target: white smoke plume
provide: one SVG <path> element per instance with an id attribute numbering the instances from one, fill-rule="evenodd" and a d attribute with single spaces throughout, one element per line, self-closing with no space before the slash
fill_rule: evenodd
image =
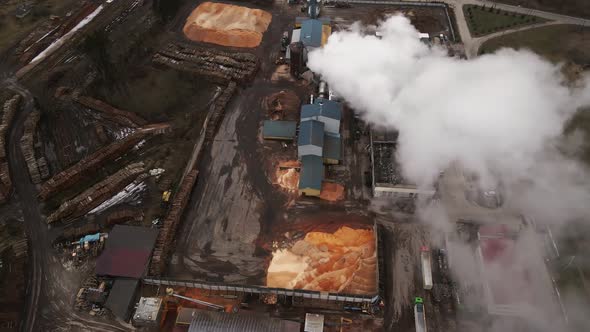
<path id="1" fill-rule="evenodd" d="M 507 209 L 543 222 L 561 225 L 571 220 L 586 219 L 590 214 L 590 176 L 586 166 L 564 154 L 563 127 L 579 109 L 590 105 L 590 77 L 585 77 L 572 88 L 563 75 L 560 66 L 550 63 L 532 52 L 507 49 L 468 60 L 449 57 L 445 51 L 435 47 L 431 48 L 419 41 L 419 33 L 404 16 L 392 16 L 378 26 L 381 38 L 365 33 L 360 25 L 353 25 L 350 30 L 335 32 L 323 48 L 312 51 L 308 58 L 308 67 L 325 81 L 373 126 L 391 128 L 400 131 L 397 158 L 406 179 L 419 185 L 430 186 L 449 165 L 459 164 L 461 168 L 479 175 L 482 187 L 494 188 L 500 183 L 505 195 Z M 444 206 L 431 206 L 418 211 L 418 216 L 424 219 L 441 221 L 434 230 L 445 230 L 449 225 Z M 544 316 L 543 309 L 535 314 L 534 325 L 538 331 L 556 331 L 560 315 Z M 468 277 L 477 264 L 459 257 L 456 273 L 467 279 L 479 278 L 477 274 Z M 519 257 L 532 262 L 527 255 L 539 253 L 539 242 L 519 242 Z M 493 330 L 516 331 L 520 329 L 505 326 L 506 321 L 498 320 Z M 473 251 L 466 246 L 454 251 L 471 258 Z M 503 270 L 487 277 L 504 280 Z M 506 280 L 507 292 L 518 292 L 510 282 Z"/>
<path id="2" fill-rule="evenodd" d="M 467 60 L 449 57 L 441 48 L 430 48 L 419 40 L 419 33 L 404 16 L 392 16 L 377 27 L 383 38 L 363 33 L 361 25 L 353 25 L 350 30 L 336 32 L 330 36 L 325 46 L 309 54 L 308 67 L 324 80 L 371 124 L 399 130 L 398 156 L 405 178 L 419 185 L 430 185 L 452 162 L 457 162 L 465 169 L 478 174 L 485 186 L 494 187 L 500 180 L 506 188 L 512 204 L 518 199 L 518 204 L 536 216 L 551 219 L 588 215 L 590 195 L 587 170 L 575 161 L 565 159 L 558 150 L 557 143 L 562 136 L 564 123 L 582 106 L 590 104 L 590 79 L 586 78 L 584 87 L 572 88 L 566 86 L 560 67 L 529 51 L 501 50 L 496 53 Z"/>

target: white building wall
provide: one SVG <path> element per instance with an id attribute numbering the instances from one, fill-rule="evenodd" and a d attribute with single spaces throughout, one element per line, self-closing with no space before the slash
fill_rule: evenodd
<path id="1" fill-rule="evenodd" d="M 315 116 L 313 117 L 301 118 L 301 122 L 312 120 L 320 121 L 321 122 L 325 124 L 324 130 L 325 132 L 335 134 L 339 134 L 340 128 L 340 121 L 335 119 L 330 118 L 323 116 Z"/>
<path id="2" fill-rule="evenodd" d="M 323 148 L 318 146 L 312 145 L 305 145 L 303 146 L 298 146 L 298 154 L 299 158 L 306 155 L 315 155 L 321 157 L 323 156 Z"/>

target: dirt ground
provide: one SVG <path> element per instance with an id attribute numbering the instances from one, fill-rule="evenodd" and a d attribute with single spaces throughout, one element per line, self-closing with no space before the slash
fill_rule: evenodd
<path id="1" fill-rule="evenodd" d="M 554 12 L 571 16 L 590 18 L 590 7 L 587 0 L 516 0 L 501 0 L 502 3 L 520 6 L 528 8 L 533 8 L 539 10 Z"/>
<path id="2" fill-rule="evenodd" d="M 80 1 L 70 0 L 46 0 L 36 1 L 37 3 L 26 17 L 19 19 L 14 14 L 17 7 L 23 1 L 14 0 L 0 1 L 0 54 L 15 44 L 33 28 L 38 24 L 47 20 L 51 14 L 60 16 L 65 14 L 73 4 Z"/>
<path id="3" fill-rule="evenodd" d="M 199 41 L 226 46 L 251 48 L 259 45 L 262 39 L 262 35 L 266 30 L 272 18 L 271 14 L 263 10 L 218 3 L 204 2 L 197 7 L 187 19 L 183 31 L 186 37 L 194 41 Z"/>

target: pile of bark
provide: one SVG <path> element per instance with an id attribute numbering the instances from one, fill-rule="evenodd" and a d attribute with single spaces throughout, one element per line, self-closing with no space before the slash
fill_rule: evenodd
<path id="1" fill-rule="evenodd" d="M 5 102 L 2 108 L 2 112 L 0 120 L 0 204 L 5 203 L 12 191 L 12 184 L 9 171 L 9 167 L 7 157 L 7 151 L 8 147 L 7 142 L 11 125 L 17 110 L 19 108 L 22 97 L 19 95 L 15 95 Z"/>
<path id="2" fill-rule="evenodd" d="M 135 113 L 122 110 L 116 108 L 106 102 L 89 97 L 85 96 L 74 97 L 75 101 L 87 107 L 100 112 L 103 118 L 126 127 L 137 128 L 146 125 L 147 121 L 136 114 Z"/>
<path id="3" fill-rule="evenodd" d="M 253 79 L 259 66 L 258 60 L 255 55 L 248 53 L 219 51 L 221 50 L 208 49 L 185 43 L 179 42 L 169 43 L 166 47 L 155 54 L 153 58 L 154 63 L 168 66 L 180 70 L 203 76 L 216 83 L 223 84 L 233 81 L 244 83 Z"/>
<path id="4" fill-rule="evenodd" d="M 34 146 L 36 129 L 40 118 L 40 112 L 36 110 L 28 115 L 24 125 L 24 133 L 20 142 L 20 146 L 26 162 L 31 180 L 34 184 L 39 184 L 41 181 L 49 176 L 49 171 L 44 156 L 40 161 L 44 171 L 41 173 L 35 153 Z"/>
<path id="5" fill-rule="evenodd" d="M 177 229 L 182 215 L 190 197 L 193 188 L 196 182 L 198 174 L 198 170 L 192 170 L 184 179 L 178 192 L 173 199 L 171 207 L 159 233 L 150 266 L 150 275 L 155 276 L 161 275 L 165 268 L 165 265 L 168 260 Z"/>
<path id="6" fill-rule="evenodd" d="M 43 200 L 47 199 L 51 195 L 68 187 L 76 183 L 86 175 L 99 169 L 109 161 L 116 159 L 130 149 L 147 136 L 150 132 L 138 130 L 124 138 L 100 149 L 69 168 L 57 174 L 43 184 L 39 193 L 39 197 Z"/>
<path id="7" fill-rule="evenodd" d="M 75 218 L 83 215 L 90 211 L 120 191 L 133 181 L 143 176 L 147 177 L 148 175 L 144 173 L 144 164 L 141 162 L 128 165 L 117 172 L 92 186 L 74 198 L 65 202 L 47 218 L 47 223 L 51 224 L 59 220 Z"/>
<path id="8" fill-rule="evenodd" d="M 235 93 L 236 87 L 236 83 L 232 81 L 228 85 L 221 95 L 216 99 L 214 103 L 213 110 L 210 116 L 207 124 L 206 139 L 211 140 L 215 135 L 223 117 L 225 112 L 225 108 L 231 97 Z"/>

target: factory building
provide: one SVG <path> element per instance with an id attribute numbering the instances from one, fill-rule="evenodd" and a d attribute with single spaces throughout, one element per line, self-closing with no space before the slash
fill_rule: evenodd
<path id="1" fill-rule="evenodd" d="M 282 140 L 288 140 L 290 141 L 294 139 L 296 135 L 297 123 L 294 121 L 281 121 L 265 120 L 263 126 L 263 139 Z"/>
<path id="2" fill-rule="evenodd" d="M 407 198 L 416 198 L 419 196 L 432 196 L 435 192 L 433 188 L 418 188 L 415 184 L 409 183 L 403 178 L 400 166 L 396 159 L 398 133 L 390 131 L 371 130 L 370 137 L 370 153 L 372 169 L 372 189 L 374 197 Z"/>
<path id="3" fill-rule="evenodd" d="M 330 24 L 330 20 L 325 18 L 320 19 L 300 18 L 296 19 L 295 27 L 292 32 L 290 44 L 286 50 L 285 59 L 290 62 L 291 72 L 296 78 L 306 70 L 307 54 L 312 50 L 326 44 L 328 38 L 332 31 Z"/>
<path id="4" fill-rule="evenodd" d="M 304 105 L 301 110 L 301 121 L 316 120 L 324 123 L 325 131 L 327 133 L 339 136 L 340 130 L 340 125 L 342 114 L 342 104 L 338 102 L 323 98 L 317 98 L 313 104 Z"/>
<path id="5" fill-rule="evenodd" d="M 334 165 L 339 164 L 341 157 L 341 151 L 342 149 L 341 144 L 341 139 L 339 136 L 335 136 L 326 134 L 324 137 L 323 160 L 325 164 Z"/>
<path id="6" fill-rule="evenodd" d="M 302 121 L 300 125 L 300 130 L 298 140 L 298 155 L 300 159 L 304 156 L 311 155 L 323 157 L 324 135 L 325 135 L 324 128 L 324 123 L 316 120 L 310 120 L 308 121 Z"/>
<path id="7" fill-rule="evenodd" d="M 308 196 L 320 196 L 322 184 L 324 169 L 322 158 L 314 155 L 306 155 L 300 158 L 302 162 L 299 186 L 299 193 Z"/>
<path id="8" fill-rule="evenodd" d="M 95 271 L 98 276 L 114 278 L 114 281 L 105 305 L 115 316 L 125 321 L 129 319 L 133 307 L 138 294 L 139 286 L 139 279 L 146 274 L 155 245 L 158 233 L 157 229 L 142 227 L 122 225 L 115 225 L 106 242 L 104 250 L 97 260 Z"/>
<path id="9" fill-rule="evenodd" d="M 300 116 L 301 120 L 298 141 L 298 154 L 299 158 L 302 162 L 299 189 L 300 194 L 304 194 L 308 196 L 320 196 L 324 170 L 323 164 L 333 165 L 339 163 L 342 158 L 342 144 L 340 134 L 340 123 L 342 116 L 342 105 L 338 102 L 323 98 L 317 98 L 313 104 L 302 105 Z"/>

